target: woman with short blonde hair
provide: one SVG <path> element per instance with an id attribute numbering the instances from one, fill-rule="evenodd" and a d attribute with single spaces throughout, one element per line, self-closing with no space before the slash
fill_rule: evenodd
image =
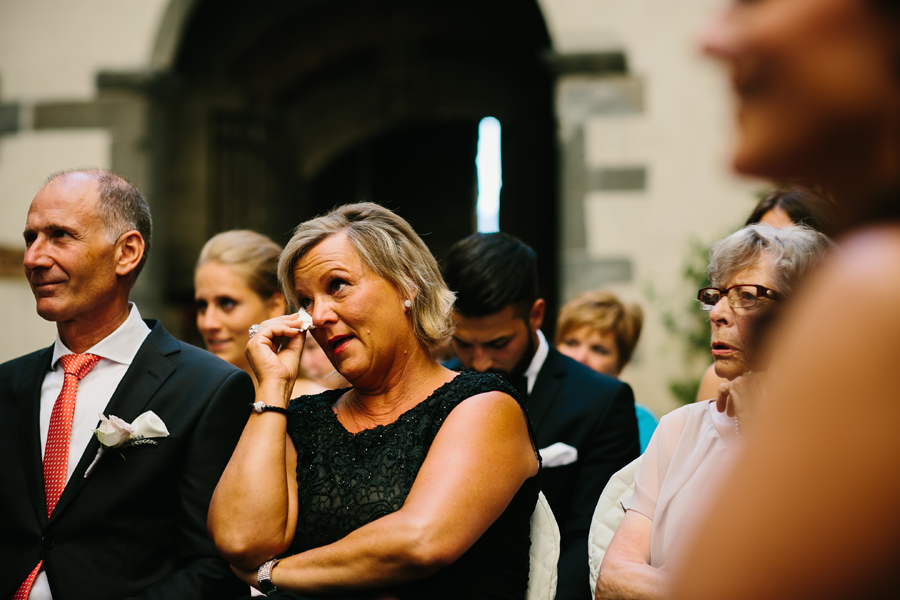
<path id="1" fill-rule="evenodd" d="M 617 377 L 629 362 L 637 345 L 643 325 L 643 310 L 636 304 L 625 305 L 614 293 L 603 290 L 591 290 L 578 295 L 561 308 L 557 322 L 555 344 L 559 351 L 600 372 Z M 592 333 L 598 334 L 597 347 L 592 346 L 589 342 Z M 608 340 L 604 346 L 602 337 Z"/>

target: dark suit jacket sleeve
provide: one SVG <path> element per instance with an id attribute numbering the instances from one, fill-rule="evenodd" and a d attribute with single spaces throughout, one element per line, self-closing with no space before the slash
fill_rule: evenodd
<path id="1" fill-rule="evenodd" d="M 592 597 L 589 580 L 588 549 L 588 535 L 593 514 L 600 496 L 607 482 L 614 473 L 639 456 L 640 444 L 635 411 L 633 390 L 625 382 L 618 382 L 615 389 L 602 401 L 598 399 L 598 404 L 606 406 L 606 410 L 598 413 L 591 432 L 586 441 L 579 450 L 580 469 L 572 493 L 569 515 L 561 532 L 562 542 L 558 577 L 559 585 L 557 600 L 582 600 Z"/>
<path id="2" fill-rule="evenodd" d="M 137 598 L 144 600 L 166 600 L 196 598 L 234 598 L 247 593 L 247 587 L 235 577 L 224 559 L 220 558 L 208 534 L 206 525 L 208 508 L 212 493 L 237 443 L 249 413 L 248 407 L 254 396 L 252 383 L 246 373 L 238 370 L 227 377 L 222 385 L 213 392 L 192 434 L 184 456 L 178 486 L 180 491 L 177 500 L 177 544 L 176 569 L 166 577 L 144 590 Z M 194 373 L 198 377 L 203 377 L 203 373 Z"/>
<path id="3" fill-rule="evenodd" d="M 106 452 L 89 477 L 84 475 L 101 444 L 93 437 L 74 470 L 51 518 L 47 520 L 43 494 L 39 422 L 41 382 L 50 362 L 50 348 L 0 365 L 0 454 L 5 462 L 0 471 L 0 573 L 0 598 L 12 593 L 41 559 L 55 600 L 120 600 L 129 596 L 150 600 L 225 600 L 247 594 L 247 588 L 231 572 L 227 563 L 219 556 L 206 531 L 206 517 L 212 493 L 246 423 L 254 393 L 250 376 L 204 351 L 175 340 L 156 322 L 147 322 L 152 329 L 103 412 L 131 421 L 150 409 L 167 425 L 170 435 L 156 440 L 156 444 Z"/>

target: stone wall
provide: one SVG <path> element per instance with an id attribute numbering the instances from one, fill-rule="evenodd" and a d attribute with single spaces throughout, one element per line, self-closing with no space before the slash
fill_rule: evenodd
<path id="1" fill-rule="evenodd" d="M 669 379 L 684 375 L 681 344 L 662 326 L 665 312 L 681 317 L 694 290 L 680 277 L 692 238 L 711 243 L 741 224 L 762 184 L 735 179 L 728 170 L 730 115 L 727 89 L 715 66 L 700 58 L 693 35 L 721 0 L 540 0 L 553 46 L 546 63 L 556 77 L 559 177 L 560 302 L 586 289 L 605 287 L 645 306 L 645 332 L 633 363 L 622 375 L 634 386 L 638 400 L 662 414 L 675 406 L 667 388 Z M 155 193 L 159 188 L 154 141 L 159 134 L 153 106 L 172 61 L 191 0 L 86 0 L 76 3 L 63 0 L 0 0 L 0 259 L 0 327 L 5 337 L 19 342 L 0 346 L 0 361 L 51 343 L 54 328 L 34 315 L 32 297 L 20 270 L 7 266 L 21 253 L 21 231 L 29 202 L 49 172 L 77 166 L 110 167 L 123 173 L 145 190 L 157 220 L 175 210 Z M 167 271 L 164 259 L 151 260 L 134 293 L 146 315 L 158 316 L 174 330 L 184 316 L 170 310 L 158 291 Z M 157 230 L 157 245 L 177 247 L 176 232 L 192 225 L 183 219 L 167 231 Z M 167 183 L 179 198 L 190 192 L 175 173 Z"/>

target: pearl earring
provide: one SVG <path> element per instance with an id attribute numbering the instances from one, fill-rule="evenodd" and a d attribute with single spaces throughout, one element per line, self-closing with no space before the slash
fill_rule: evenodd
<path id="1" fill-rule="evenodd" d="M 408 299 L 404 301 L 404 305 L 407 309 L 411 308 L 412 302 Z"/>

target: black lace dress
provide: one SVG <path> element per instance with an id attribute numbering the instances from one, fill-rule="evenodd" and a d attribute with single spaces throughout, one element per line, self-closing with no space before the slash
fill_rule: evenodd
<path id="1" fill-rule="evenodd" d="M 488 391 L 499 390 L 517 397 L 516 391 L 497 375 L 463 372 L 390 424 L 351 434 L 342 426 L 332 408 L 344 390 L 330 390 L 317 395 L 297 398 L 290 403 L 287 430 L 298 453 L 298 524 L 290 555 L 335 542 L 359 527 L 401 508 L 434 439 L 444 420 L 459 403 L 472 396 Z M 539 486 L 537 475 L 525 482 L 504 512 L 473 546 L 455 563 L 424 579 L 372 592 L 345 594 L 343 598 L 450 599 L 524 599 L 528 580 L 530 518 L 536 503 Z"/>

